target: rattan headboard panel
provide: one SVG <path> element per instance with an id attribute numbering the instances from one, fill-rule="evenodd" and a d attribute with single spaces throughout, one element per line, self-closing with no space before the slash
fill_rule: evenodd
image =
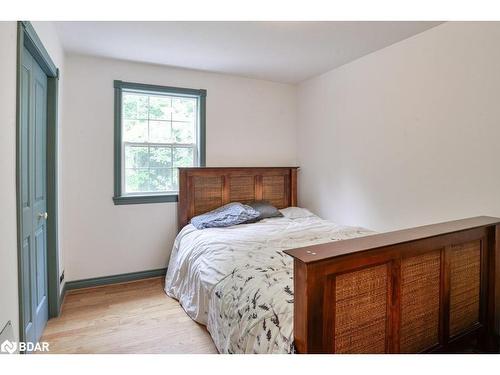
<path id="1" fill-rule="evenodd" d="M 257 200 L 266 200 L 279 208 L 283 208 L 297 205 L 297 167 L 243 167 L 239 168 L 231 167 L 202 167 L 198 168 L 179 168 L 179 196 L 178 219 L 179 229 L 188 224 L 191 218 L 231 202 L 247 202 Z"/>
<path id="2" fill-rule="evenodd" d="M 417 353 L 434 346 L 439 343 L 439 325 L 441 258 L 441 249 L 403 259 L 401 263 L 401 295 L 400 338 L 400 353 Z"/>
<path id="3" fill-rule="evenodd" d="M 255 200 L 255 180 L 254 176 L 229 176 L 228 180 L 229 186 L 229 200 L 232 202 L 240 202 L 244 203 Z"/>
<path id="4" fill-rule="evenodd" d="M 262 185 L 263 189 L 263 199 L 268 201 L 279 208 L 287 206 L 288 199 L 287 182 L 287 176 L 277 175 L 279 176 L 264 176 Z"/>
<path id="5" fill-rule="evenodd" d="M 193 176 L 193 192 L 194 198 L 193 200 L 195 212 L 207 212 L 221 206 L 222 204 L 222 192 L 223 178 L 220 176 L 209 176 L 205 177 L 199 176 Z"/>
<path id="6" fill-rule="evenodd" d="M 481 273 L 481 241 L 475 241 L 467 243 L 452 246 L 450 264 L 451 271 L 450 286 L 450 320 L 449 324 L 450 338 L 465 331 L 479 322 L 480 306 L 480 291 L 481 287 L 480 283 Z"/>
<path id="7" fill-rule="evenodd" d="M 335 312 L 334 353 L 386 353 L 386 336 L 388 296 L 390 285 L 388 281 L 388 264 L 378 265 L 357 271 L 345 273 L 336 277 L 335 284 Z"/>

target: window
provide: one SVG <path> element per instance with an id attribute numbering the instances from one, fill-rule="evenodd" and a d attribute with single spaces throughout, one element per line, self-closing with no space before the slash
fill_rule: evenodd
<path id="1" fill-rule="evenodd" d="M 205 166 L 205 104 L 206 90 L 200 90 L 158 86 L 115 81 L 115 194 L 113 199 L 116 204 L 167 202 L 178 201 L 178 167 Z"/>

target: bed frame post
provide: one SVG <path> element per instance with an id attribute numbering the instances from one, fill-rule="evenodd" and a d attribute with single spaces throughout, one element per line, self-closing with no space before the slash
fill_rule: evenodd
<path id="1" fill-rule="evenodd" d="M 497 352 L 500 344 L 499 340 L 500 330 L 500 225 L 496 225 L 488 228 L 487 247 L 487 254 L 488 280 L 487 278 L 488 287 L 487 296 L 488 302 L 486 315 L 487 327 L 485 334 L 483 337 L 483 350 Z"/>
<path id="2" fill-rule="evenodd" d="M 300 285 L 304 287 L 295 288 L 294 297 L 294 324 L 295 348 L 298 353 L 320 353 L 324 352 L 323 347 L 322 327 L 323 315 L 323 291 L 324 285 L 320 278 L 315 277 L 315 272 L 311 270 L 311 266 L 297 260 L 294 260 L 294 278 L 295 286 Z"/>
<path id="3" fill-rule="evenodd" d="M 497 337 L 497 346 L 500 345 L 498 341 L 498 337 L 500 336 L 500 225 L 495 225 L 495 244 L 493 247 L 492 251 L 494 254 L 494 262 L 491 263 L 494 264 L 494 268 L 492 272 L 492 277 L 495 290 L 492 294 L 492 297 L 494 301 L 493 315 L 494 317 L 494 331 Z"/>
<path id="4" fill-rule="evenodd" d="M 178 229 L 179 231 L 189 222 L 188 215 L 189 204 L 188 197 L 188 170 L 183 168 L 179 168 L 179 203 L 177 208 L 178 212 Z"/>
<path id="5" fill-rule="evenodd" d="M 297 198 L 297 168 L 291 168 L 290 171 L 290 206 L 294 207 L 298 205 Z"/>

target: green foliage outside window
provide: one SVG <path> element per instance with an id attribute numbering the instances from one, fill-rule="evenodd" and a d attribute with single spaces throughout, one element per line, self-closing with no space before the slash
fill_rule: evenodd
<path id="1" fill-rule="evenodd" d="M 198 97 L 151 94 L 124 91 L 122 95 L 122 116 L 125 193 L 148 193 L 174 192 L 178 190 L 178 167 L 194 166 L 196 146 L 195 142 L 198 117 Z"/>

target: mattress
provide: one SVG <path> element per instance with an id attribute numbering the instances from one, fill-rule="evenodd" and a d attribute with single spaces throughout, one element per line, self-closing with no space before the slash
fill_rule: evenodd
<path id="1" fill-rule="evenodd" d="M 239 225 L 226 228 L 212 228 L 197 230 L 191 224 L 184 227 L 175 240 L 166 277 L 165 290 L 168 295 L 178 300 L 188 315 L 196 321 L 207 326 L 217 348 L 222 353 L 294 353 L 293 332 L 293 259 L 282 252 L 288 249 L 363 236 L 375 233 L 364 228 L 343 226 L 324 220 L 304 209 L 294 207 L 281 210 L 286 217 L 265 219 L 256 223 Z"/>

